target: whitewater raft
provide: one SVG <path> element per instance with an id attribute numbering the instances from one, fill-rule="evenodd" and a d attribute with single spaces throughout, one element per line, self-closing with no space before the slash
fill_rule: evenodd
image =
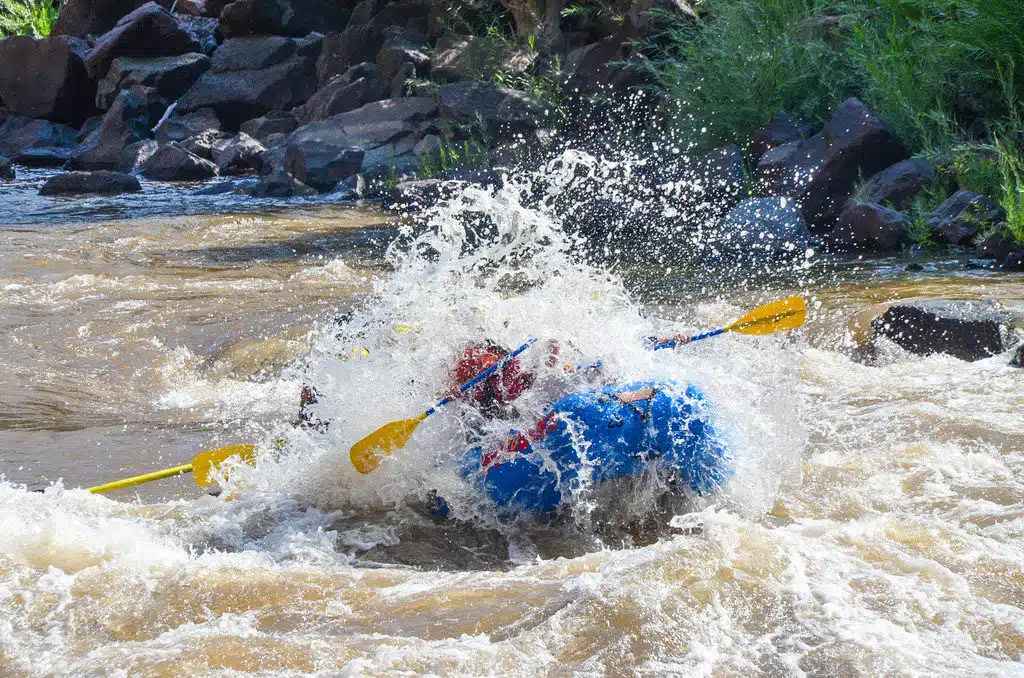
<path id="1" fill-rule="evenodd" d="M 493 502 L 501 508 L 539 513 L 554 511 L 587 483 L 594 485 L 620 477 L 640 475 L 652 469 L 664 475 L 672 487 L 698 495 L 708 495 L 722 488 L 734 471 L 727 445 L 711 423 L 713 411 L 703 392 L 693 384 L 683 385 L 670 381 L 644 381 L 570 394 L 558 400 L 531 431 L 512 431 L 504 445 L 486 452 L 481 448 L 472 449 L 463 460 L 464 476 L 479 484 Z M 654 390 L 649 398 L 625 403 L 615 395 L 649 388 Z"/>

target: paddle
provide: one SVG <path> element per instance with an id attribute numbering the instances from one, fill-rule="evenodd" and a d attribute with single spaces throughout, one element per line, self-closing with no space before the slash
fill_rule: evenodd
<path id="1" fill-rule="evenodd" d="M 719 335 L 731 331 L 751 335 L 764 335 L 797 328 L 803 324 L 806 318 L 806 303 L 801 296 L 793 296 L 757 307 L 738 320 L 725 327 L 700 334 L 691 338 L 691 342 Z M 654 346 L 651 350 L 657 350 L 676 347 L 677 342 L 673 340 Z"/>
<path id="2" fill-rule="evenodd" d="M 353 465 L 361 474 L 368 474 L 377 468 L 384 457 L 405 446 L 420 423 L 437 410 L 451 401 L 452 397 L 446 397 L 429 409 L 416 417 L 392 422 L 381 427 L 352 446 L 350 456 Z M 460 393 L 465 393 L 477 384 L 491 375 L 535 343 L 536 339 L 530 339 L 517 349 L 504 356 L 493 365 L 459 387 Z"/>
<path id="3" fill-rule="evenodd" d="M 197 485 L 207 486 L 213 483 L 211 476 L 212 471 L 230 457 L 237 456 L 243 461 L 252 462 L 254 458 L 255 446 L 250 444 L 237 444 L 202 452 L 194 457 L 192 463 L 104 484 L 89 488 L 88 491 L 98 494 L 133 486 L 164 478 L 171 477 L 191 471 Z"/>

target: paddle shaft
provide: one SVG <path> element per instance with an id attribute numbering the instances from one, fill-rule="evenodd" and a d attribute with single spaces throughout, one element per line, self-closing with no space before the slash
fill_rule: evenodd
<path id="1" fill-rule="evenodd" d="M 88 488 L 88 492 L 98 494 L 133 486 L 156 480 L 175 476 L 193 471 L 193 463 L 184 465 L 116 481 Z"/>
<path id="2" fill-rule="evenodd" d="M 700 340 L 720 335 L 727 331 L 727 328 L 721 328 L 709 331 L 691 337 L 690 343 Z M 679 342 L 672 340 L 655 346 L 650 350 L 658 350 L 670 348 L 675 348 Z"/>
<path id="3" fill-rule="evenodd" d="M 520 354 L 536 342 L 536 338 L 531 338 L 517 349 L 510 353 L 504 356 L 493 365 L 462 385 L 459 389 L 460 394 L 464 394 L 476 385 L 503 367 L 511 360 Z M 451 401 L 453 397 L 445 397 L 424 413 L 421 417 L 421 419 L 425 418 Z"/>

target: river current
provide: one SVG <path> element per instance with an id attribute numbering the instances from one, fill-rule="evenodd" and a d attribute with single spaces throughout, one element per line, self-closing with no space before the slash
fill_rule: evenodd
<path id="1" fill-rule="evenodd" d="M 857 351 L 854 317 L 873 304 L 900 298 L 996 299 L 1012 306 L 1024 303 L 1024 276 L 978 269 L 965 260 L 907 259 L 829 263 L 813 252 L 769 276 L 751 277 L 662 260 L 606 264 L 588 256 L 547 207 L 585 163 L 601 176 L 601 161 L 580 156 L 495 191 L 462 187 L 452 202 L 409 220 L 318 202 L 235 205 L 185 189 L 119 199 L 40 199 L 31 181 L 0 187 L 0 676 L 466 675 L 709 676 L 955 675 L 1024 676 L 1024 373 L 1008 366 L 1009 354 L 969 364 L 946 356 L 918 357 L 884 344 L 871 361 Z M 707 392 L 736 457 L 737 473 L 720 495 L 669 502 L 655 479 L 580 490 L 554 520 L 497 515 L 457 470 L 469 428 L 499 438 L 510 422 L 472 421 L 473 411 L 458 402 L 423 423 L 408 446 L 363 477 L 347 461 L 351 444 L 387 421 L 414 416 L 447 390 L 449 365 L 467 341 L 488 338 L 511 348 L 532 337 L 559 343 L 565 362 L 601 362 L 604 383 L 664 377 L 698 384 Z M 663 353 L 642 348 L 646 336 L 719 327 L 758 304 L 791 294 L 802 294 L 811 308 L 805 328 L 777 336 L 727 335 Z M 200 450 L 237 442 L 258 443 L 256 465 L 230 467 L 219 497 L 206 494 L 185 476 L 100 496 L 79 488 L 187 462 Z M 592 385 L 585 376 L 548 368 L 540 348 L 522 354 L 538 382 L 517 404 L 519 424 L 531 421 L 557 396 Z M 316 386 L 321 430 L 295 426 L 301 388 Z M 440 520 L 427 509 L 434 490 L 449 500 L 453 519 Z"/>

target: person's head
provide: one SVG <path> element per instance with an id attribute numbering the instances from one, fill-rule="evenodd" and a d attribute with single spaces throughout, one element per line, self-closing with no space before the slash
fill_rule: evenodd
<path id="1" fill-rule="evenodd" d="M 503 406 L 518 398 L 532 385 L 534 377 L 532 373 L 523 370 L 519 360 L 513 357 L 502 368 L 469 390 L 465 397 L 478 406 L 486 416 L 495 416 L 501 414 Z M 496 363 L 509 353 L 507 349 L 488 341 L 481 344 L 473 344 L 466 347 L 457 361 L 452 376 L 452 387 L 457 388 Z"/>

